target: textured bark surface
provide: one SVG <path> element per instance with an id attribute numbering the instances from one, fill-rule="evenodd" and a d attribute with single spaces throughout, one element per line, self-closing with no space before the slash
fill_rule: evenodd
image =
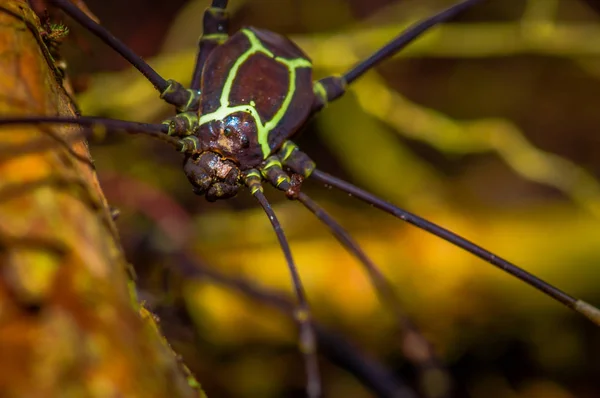
<path id="1" fill-rule="evenodd" d="M 78 131 L 74 128 L 13 126 L 0 128 L 0 397 L 194 397 L 202 394 L 190 387 L 186 375 L 156 328 L 153 318 L 132 303 L 127 267 L 109 211 L 92 166 L 86 144 L 81 141 L 72 145 L 64 138 Z M 40 22 L 24 0 L 0 0 L 0 117 L 24 115 L 74 115 L 74 108 L 39 34 Z M 40 151 L 40 142 L 44 142 L 49 149 Z"/>

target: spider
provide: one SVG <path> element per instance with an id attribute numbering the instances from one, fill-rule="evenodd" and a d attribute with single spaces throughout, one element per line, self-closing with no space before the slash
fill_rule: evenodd
<path id="1" fill-rule="evenodd" d="M 289 199 L 299 201 L 318 217 L 347 248 L 364 263 L 383 301 L 394 303 L 393 292 L 386 280 L 346 231 L 302 190 L 303 179 L 310 178 L 341 190 L 390 214 L 434 234 L 504 270 L 570 308 L 600 324 L 600 314 L 596 308 L 567 294 L 498 256 L 447 230 L 385 201 L 351 184 L 319 170 L 309 156 L 291 141 L 308 120 L 345 93 L 347 87 L 372 68 L 401 50 L 433 26 L 453 18 L 461 12 L 476 5 L 482 0 L 465 0 L 406 30 L 383 47 L 341 75 L 313 80 L 311 60 L 298 46 L 284 37 L 272 32 L 255 28 L 244 28 L 232 34 L 228 32 L 227 0 L 214 0 L 204 15 L 203 33 L 190 86 L 186 87 L 176 81 L 165 79 L 122 43 L 67 0 L 51 0 L 52 4 L 66 13 L 109 45 L 140 71 L 157 90 L 162 99 L 176 108 L 176 115 L 159 124 L 147 124 L 82 116 L 77 118 L 39 117 L 1 119 L 0 124 L 72 124 L 84 126 L 103 126 L 112 130 L 133 131 L 159 138 L 172 145 L 185 156 L 183 169 L 195 193 L 211 201 L 227 199 L 236 195 L 241 188 L 247 188 L 268 216 L 286 259 L 297 300 L 295 315 L 300 331 L 300 345 L 305 361 L 308 397 L 321 396 L 321 384 L 316 358 L 316 347 L 312 319 L 305 292 L 288 243 L 277 217 L 263 193 L 263 184 L 267 183 L 284 192 Z"/>

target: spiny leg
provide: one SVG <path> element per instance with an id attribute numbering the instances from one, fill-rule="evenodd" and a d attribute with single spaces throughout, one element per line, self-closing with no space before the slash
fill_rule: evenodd
<path id="1" fill-rule="evenodd" d="M 328 103 L 342 96 L 346 90 L 346 86 L 383 61 L 397 53 L 423 34 L 433 27 L 443 22 L 448 21 L 467 9 L 484 0 L 465 0 L 448 8 L 410 27 L 369 57 L 358 64 L 341 76 L 331 76 L 322 79 L 314 83 L 314 89 L 317 99 L 313 107 L 313 113 L 315 113 L 324 107 Z"/>
<path id="2" fill-rule="evenodd" d="M 228 37 L 228 25 L 229 19 L 226 10 L 228 0 L 213 0 L 211 7 L 207 8 L 204 14 L 203 21 L 203 33 L 199 41 L 199 49 L 190 87 L 192 90 L 200 90 L 201 76 L 206 60 L 213 49 L 217 47 L 225 41 Z"/>
<path id="3" fill-rule="evenodd" d="M 295 294 L 297 298 L 297 306 L 295 310 L 295 318 L 298 323 L 300 330 L 300 349 L 305 359 L 305 363 L 307 374 L 307 395 L 312 398 L 316 398 L 321 396 L 321 385 L 317 359 L 315 334 L 312 323 L 311 315 L 303 285 L 293 259 L 289 245 L 282 228 L 270 204 L 264 195 L 261 183 L 261 174 L 256 170 L 248 170 L 245 175 L 245 184 L 250 189 L 251 193 L 258 201 L 268 217 L 276 234 L 285 257 L 292 279 Z"/>
<path id="4" fill-rule="evenodd" d="M 349 183 L 316 169 L 310 175 L 315 179 L 325 184 L 333 186 L 360 199 L 369 204 L 449 242 L 454 245 L 463 249 L 501 269 L 568 307 L 585 316 L 600 327 L 600 310 L 584 301 L 577 299 L 504 259 L 494 254 L 446 229 L 409 212 L 399 208 Z"/>
<path id="5" fill-rule="evenodd" d="M 375 264 L 364 252 L 345 229 L 329 214 L 306 194 L 298 191 L 296 199 L 300 202 L 331 230 L 336 239 L 355 257 L 362 263 L 382 303 L 386 304 L 396 317 L 403 333 L 404 347 L 404 352 L 408 359 L 414 363 L 420 370 L 420 375 L 422 390 L 426 391 L 428 382 L 434 373 L 437 377 L 442 376 L 445 382 L 444 386 L 438 386 L 435 397 L 448 396 L 450 388 L 450 379 L 433 349 L 431 345 L 414 324 L 400 309 L 400 304 L 391 284 Z"/>
<path id="6" fill-rule="evenodd" d="M 70 16 L 81 25 L 103 41 L 110 47 L 117 52 L 144 75 L 144 77 L 152 83 L 157 90 L 161 93 L 161 97 L 167 102 L 177 107 L 179 111 L 187 111 L 198 107 L 198 95 L 195 90 L 186 90 L 181 84 L 171 80 L 166 80 L 161 76 L 149 65 L 140 57 L 121 41 L 115 37 L 106 29 L 89 17 L 76 6 L 68 0 L 50 0 L 55 6 Z"/>

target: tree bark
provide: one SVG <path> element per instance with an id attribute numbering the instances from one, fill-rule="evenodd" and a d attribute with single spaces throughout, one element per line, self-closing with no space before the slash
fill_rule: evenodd
<path id="1" fill-rule="evenodd" d="M 0 397 L 195 397 L 203 394 L 163 339 L 152 316 L 137 304 L 129 272 L 107 204 L 97 180 L 86 143 L 67 139 L 80 130 L 73 127 L 41 126 L 0 127 Z M 0 117 L 34 115 L 73 116 L 77 110 L 40 35 L 40 22 L 24 0 L 0 0 Z"/>

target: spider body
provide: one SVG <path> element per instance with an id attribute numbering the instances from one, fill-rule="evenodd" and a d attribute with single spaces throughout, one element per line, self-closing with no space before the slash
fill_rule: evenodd
<path id="1" fill-rule="evenodd" d="M 311 61 L 305 53 L 287 38 L 272 32 L 251 28 L 245 28 L 234 34 L 209 54 L 202 70 L 198 113 L 184 112 L 169 121 L 175 124 L 183 117 L 184 131 L 170 131 L 174 134 L 184 136 L 194 145 L 196 152 L 186 158 L 184 169 L 197 194 L 205 194 L 208 200 L 224 199 L 235 195 L 243 183 L 239 178 L 243 172 L 255 168 L 263 171 L 277 164 L 265 161 L 301 128 L 310 114 L 316 98 L 313 90 Z"/>
<path id="2" fill-rule="evenodd" d="M 233 138 L 238 133 L 239 139 L 230 139 L 234 149 L 221 148 L 222 154 L 227 157 L 236 158 L 242 169 L 255 167 L 277 149 L 302 126 L 309 114 L 314 100 L 312 80 L 312 64 L 307 55 L 288 39 L 272 32 L 250 28 L 246 28 L 236 33 L 226 42 L 212 51 L 205 65 L 202 75 L 199 127 L 199 137 L 204 138 L 204 130 L 221 131 Z M 243 134 L 250 140 L 244 153 Z"/>

